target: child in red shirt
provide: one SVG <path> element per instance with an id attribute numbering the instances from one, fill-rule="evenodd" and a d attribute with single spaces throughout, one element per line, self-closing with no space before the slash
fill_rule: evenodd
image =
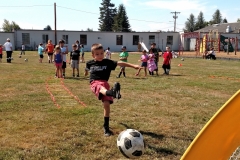
<path id="1" fill-rule="evenodd" d="M 170 70 L 171 66 L 170 67 L 171 64 L 172 54 L 170 50 L 170 47 L 166 47 L 166 52 L 164 52 L 163 57 L 163 63 L 162 67 L 164 71 L 163 75 L 169 75 Z"/>

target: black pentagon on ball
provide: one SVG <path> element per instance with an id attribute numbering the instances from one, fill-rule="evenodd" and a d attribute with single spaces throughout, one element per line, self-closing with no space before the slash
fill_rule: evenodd
<path id="1" fill-rule="evenodd" d="M 138 132 L 132 131 L 134 132 L 130 132 L 128 133 L 134 137 L 140 137 L 140 133 Z"/>
<path id="2" fill-rule="evenodd" d="M 126 149 L 130 149 L 132 147 L 131 140 L 127 138 L 124 138 L 124 144 Z"/>
<path id="3" fill-rule="evenodd" d="M 126 158 L 131 158 L 129 157 L 125 154 L 120 146 L 118 147 L 120 151 Z"/>
<path id="4" fill-rule="evenodd" d="M 132 155 L 135 156 L 141 156 L 142 155 L 142 151 L 139 151 L 137 150 L 133 152 Z"/>

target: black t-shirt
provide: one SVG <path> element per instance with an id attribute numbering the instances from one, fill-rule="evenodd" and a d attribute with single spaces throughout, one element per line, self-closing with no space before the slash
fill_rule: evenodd
<path id="1" fill-rule="evenodd" d="M 70 54 L 70 58 L 73 60 L 79 60 L 80 53 L 78 52 L 80 51 L 71 51 Z"/>
<path id="2" fill-rule="evenodd" d="M 153 50 L 152 51 L 154 55 L 154 61 L 157 62 L 159 61 L 159 54 L 157 49 L 155 48 L 149 48 Z"/>
<path id="3" fill-rule="evenodd" d="M 104 80 L 108 81 L 110 76 L 111 71 L 112 71 L 113 69 L 114 71 L 117 66 L 117 61 L 115 61 L 108 59 L 102 59 L 104 60 L 100 61 L 91 60 L 86 63 L 86 70 L 90 72 L 90 82 L 92 82 L 94 80 Z"/>

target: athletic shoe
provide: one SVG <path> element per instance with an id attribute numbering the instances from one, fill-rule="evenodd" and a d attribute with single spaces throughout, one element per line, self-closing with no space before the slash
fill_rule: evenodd
<path id="1" fill-rule="evenodd" d="M 75 77 L 74 73 L 72 76 Z"/>
<path id="2" fill-rule="evenodd" d="M 104 136 L 108 137 L 114 134 L 113 133 L 109 128 L 110 127 L 104 127 Z"/>
<path id="3" fill-rule="evenodd" d="M 121 99 L 119 98 L 121 98 L 120 89 L 120 83 L 116 82 L 114 85 L 113 90 L 112 88 L 113 92 L 113 98 Z"/>
<path id="4" fill-rule="evenodd" d="M 76 76 L 79 77 L 79 75 Z"/>

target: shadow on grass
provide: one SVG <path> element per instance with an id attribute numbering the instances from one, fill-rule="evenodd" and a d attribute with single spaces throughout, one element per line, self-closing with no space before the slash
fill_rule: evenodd
<path id="1" fill-rule="evenodd" d="M 153 137 L 151 138 L 156 138 L 160 140 L 161 140 L 165 137 L 164 136 L 163 134 L 157 134 L 152 132 L 148 132 L 140 130 L 139 132 L 143 134 L 143 135 L 147 135 Z M 127 125 L 128 124 L 121 123 L 120 124 L 122 125 L 127 129 L 133 128 Z"/>
<path id="2" fill-rule="evenodd" d="M 157 153 L 165 156 L 170 155 L 175 155 L 176 156 L 180 154 L 169 149 L 160 147 L 157 147 L 147 144 L 147 147 L 151 150 L 155 151 Z"/>
<path id="3" fill-rule="evenodd" d="M 146 145 L 150 150 L 152 150 L 158 154 L 165 155 L 163 156 L 171 155 L 175 155 L 175 156 L 179 154 L 179 153 L 173 151 L 173 150 L 165 148 L 160 147 L 156 147 L 148 143 L 144 145 Z M 162 140 L 165 136 L 162 134 L 158 134 L 151 132 L 144 131 L 140 130 L 139 132 L 143 134 L 144 135 L 151 136 L 149 137 L 155 138 L 159 140 Z M 127 129 L 133 128 L 127 125 L 128 124 L 121 123 L 120 124 L 122 125 Z"/>
<path id="4" fill-rule="evenodd" d="M 78 80 L 88 80 L 89 82 L 89 78 L 81 77 L 66 77 L 63 79 L 67 79 Z"/>
<path id="5" fill-rule="evenodd" d="M 170 74 L 167 76 L 184 76 L 186 75 L 174 74 Z"/>

